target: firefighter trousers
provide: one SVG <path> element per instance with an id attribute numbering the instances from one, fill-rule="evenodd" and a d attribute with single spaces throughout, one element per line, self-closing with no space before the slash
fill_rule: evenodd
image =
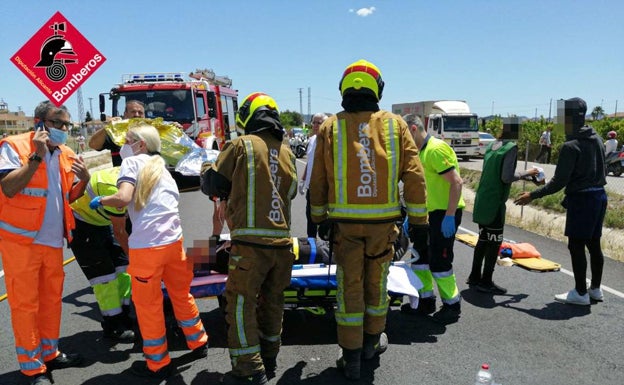
<path id="1" fill-rule="evenodd" d="M 170 363 L 167 345 L 161 281 L 164 283 L 171 301 L 176 319 L 183 332 L 189 349 L 195 349 L 207 343 L 208 339 L 194 299 L 190 292 L 190 285 L 193 278 L 193 261 L 186 258 L 183 246 L 183 238 L 177 241 L 166 245 L 140 249 L 130 249 L 130 261 L 128 272 L 132 278 L 132 299 L 134 303 L 139 327 L 143 340 L 143 351 L 146 358 L 148 369 L 156 371 Z"/>
<path id="2" fill-rule="evenodd" d="M 58 341 L 60 330 L 62 293 L 64 277 L 62 248 L 54 248 L 47 246 L 34 244 L 24 245 L 1 238 L 0 243 L 0 252 L 6 277 L 6 286 L 17 355 L 18 362 L 22 373 L 29 376 L 47 372 L 44 362 L 54 359 L 59 354 L 58 347 Z"/>
<path id="3" fill-rule="evenodd" d="M 76 228 L 72 231 L 73 239 L 70 246 L 79 265 L 93 289 L 102 316 L 114 316 L 122 313 L 122 305 L 130 305 L 130 276 L 126 273 L 128 262 L 128 258 L 121 247 L 116 242 L 113 236 L 111 226 L 94 226 L 76 218 Z"/>
<path id="4" fill-rule="evenodd" d="M 376 335 L 384 331 L 389 303 L 389 298 L 387 292 L 387 279 L 390 263 L 394 254 L 394 243 L 400 233 L 394 222 L 375 224 L 353 224 L 339 223 L 334 226 L 334 255 L 337 266 L 336 275 L 338 288 L 337 293 L 337 308 L 335 314 L 337 325 L 338 344 L 345 349 L 358 349 L 363 347 L 363 333 Z"/>
<path id="5" fill-rule="evenodd" d="M 238 244 L 233 244 L 229 261 L 229 272 L 225 290 L 227 333 L 229 351 L 233 374 L 237 376 L 249 376 L 264 370 L 262 357 L 273 358 L 277 356 L 280 348 L 284 299 L 284 289 L 290 285 L 294 255 L 291 249 L 292 244 L 286 248 L 270 248 Z"/>

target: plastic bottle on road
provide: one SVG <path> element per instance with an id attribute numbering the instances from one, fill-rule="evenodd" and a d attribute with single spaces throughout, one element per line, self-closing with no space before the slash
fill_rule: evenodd
<path id="1" fill-rule="evenodd" d="M 477 374 L 476 379 L 475 385 L 491 385 L 493 384 L 492 379 L 492 375 L 489 369 L 489 365 L 485 363 L 483 364 L 482 364 Z"/>

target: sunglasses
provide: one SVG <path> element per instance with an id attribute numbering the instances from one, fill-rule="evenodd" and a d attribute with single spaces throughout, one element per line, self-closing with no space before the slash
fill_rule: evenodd
<path id="1" fill-rule="evenodd" d="M 71 130 L 73 128 L 73 124 L 71 122 L 67 121 L 57 120 L 49 119 L 45 119 L 45 121 L 50 122 L 51 122 L 53 127 L 61 130 L 64 125 L 68 130 Z"/>
<path id="2" fill-rule="evenodd" d="M 313 121 L 312 124 L 321 124 L 324 122 L 317 121 Z"/>

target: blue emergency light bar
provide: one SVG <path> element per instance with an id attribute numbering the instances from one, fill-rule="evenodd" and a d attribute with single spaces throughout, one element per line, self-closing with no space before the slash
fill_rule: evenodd
<path id="1" fill-rule="evenodd" d="M 122 76 L 122 82 L 127 83 L 137 83 L 154 82 L 177 81 L 184 81 L 183 75 L 180 73 L 140 73 L 138 74 L 130 74 Z"/>

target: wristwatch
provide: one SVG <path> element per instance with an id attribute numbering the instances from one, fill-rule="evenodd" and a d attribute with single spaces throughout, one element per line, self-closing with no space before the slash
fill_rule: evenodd
<path id="1" fill-rule="evenodd" d="M 42 162 L 43 159 L 36 153 L 32 153 L 31 155 L 30 153 L 28 160 L 31 161 Z"/>

